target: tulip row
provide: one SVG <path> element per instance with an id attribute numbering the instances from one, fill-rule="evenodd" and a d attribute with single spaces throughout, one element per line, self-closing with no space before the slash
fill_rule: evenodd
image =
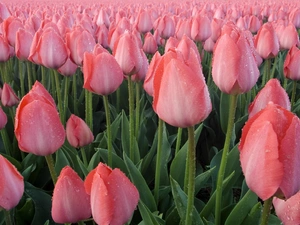
<path id="1" fill-rule="evenodd" d="M 297 3 L 248 5 L 187 2 L 178 4 L 172 3 L 131 4 L 127 5 L 89 3 L 85 6 L 72 3 L 40 6 L 33 2 L 26 4 L 0 3 L 1 91 L 0 126 L 1 130 L 0 165 L 0 224 L 53 224 L 57 223 L 100 224 L 240 224 L 293 224 L 299 223 L 299 208 L 300 182 L 298 171 L 300 146 L 297 139 L 300 133 L 298 79 L 300 79 L 299 56 L 300 7 Z M 275 212 L 271 210 L 273 204 Z"/>

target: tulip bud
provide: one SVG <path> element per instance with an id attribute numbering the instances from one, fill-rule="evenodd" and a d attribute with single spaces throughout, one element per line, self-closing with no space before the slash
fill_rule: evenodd
<path id="1" fill-rule="evenodd" d="M 19 103 L 19 99 L 16 95 L 12 88 L 6 83 L 4 83 L 1 95 L 1 101 L 3 106 L 6 106 L 11 107 Z"/>

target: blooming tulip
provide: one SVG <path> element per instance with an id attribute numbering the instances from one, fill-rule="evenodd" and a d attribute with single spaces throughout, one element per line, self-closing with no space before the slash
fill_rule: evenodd
<path id="1" fill-rule="evenodd" d="M 300 146 L 298 142 L 298 138 L 300 134 L 300 122 L 299 118 L 289 111 L 271 102 L 263 109 L 250 118 L 242 130 L 241 140 L 239 145 L 241 165 L 248 187 L 259 196 L 263 201 L 275 195 L 287 199 L 298 192 L 300 189 L 299 165 L 300 161 Z"/>
<path id="2" fill-rule="evenodd" d="M 245 33 L 233 27 L 232 28 L 228 27 L 228 31 L 224 32 L 215 45 L 213 57 L 212 68 L 212 76 L 215 83 L 219 88 L 223 92 L 229 94 L 238 94 L 246 92 L 250 90 L 255 84 L 259 76 L 259 72 L 256 61 L 254 57 L 254 53 L 251 47 L 251 41 Z"/>
<path id="3" fill-rule="evenodd" d="M 286 92 L 282 87 L 279 82 L 278 79 L 272 79 L 267 82 L 267 83 L 256 96 L 254 100 L 250 105 L 248 109 L 249 113 L 249 118 L 250 118 L 265 107 L 269 102 L 274 102 L 272 103 L 277 104 L 286 109 L 290 111 L 291 109 L 291 105 L 288 94 Z"/>
<path id="4" fill-rule="evenodd" d="M 42 84 L 36 81 L 31 90 L 21 100 L 16 110 L 15 123 L 15 133 L 19 147 L 22 151 L 42 156 L 50 155 L 56 151 L 63 145 L 65 138 L 65 132 L 57 111 L 55 103 L 52 97 L 44 87 Z"/>
<path id="5" fill-rule="evenodd" d="M 257 34 L 255 37 L 254 44 L 257 51 L 260 56 L 264 59 L 274 58 L 278 54 L 279 50 L 279 41 L 278 37 L 275 32 L 275 30 L 272 24 L 272 23 L 269 22 L 262 25 Z"/>
<path id="6" fill-rule="evenodd" d="M 78 147 L 82 147 L 91 143 L 94 139 L 94 137 L 90 129 L 85 122 L 80 118 L 73 114 L 72 114 L 68 120 L 66 124 L 66 134 L 68 142 L 74 147 L 76 148 Z"/>
<path id="7" fill-rule="evenodd" d="M 5 158 L 1 155 L 0 156 L 0 208 L 5 208 L 3 209 L 9 210 L 16 206 L 19 202 L 23 194 L 24 190 L 24 183 L 23 178 L 22 176 L 14 166 Z"/>
<path id="8" fill-rule="evenodd" d="M 88 90 L 99 95 L 108 95 L 116 91 L 121 84 L 123 80 L 123 73 L 119 65 L 114 57 L 105 50 L 99 54 L 94 51 L 94 53 L 89 53 L 87 51 L 84 55 L 83 65 L 84 83 L 83 87 Z"/>
<path id="9" fill-rule="evenodd" d="M 6 83 L 4 83 L 1 95 L 1 101 L 3 106 L 7 106 L 10 107 L 15 105 L 19 103 L 19 99 L 16 95 L 12 88 Z"/>
<path id="10" fill-rule="evenodd" d="M 300 66 L 299 62 L 300 58 L 300 50 L 295 46 L 293 46 L 288 52 L 286 58 L 284 62 L 284 73 L 285 77 L 294 80 L 300 80 Z"/>
<path id="11" fill-rule="evenodd" d="M 196 54 L 193 50 L 189 52 L 189 55 L 184 58 L 183 54 L 179 50 L 170 49 L 160 60 L 154 73 L 153 84 L 154 89 L 153 100 L 153 109 L 161 119 L 173 126 L 180 127 L 190 127 L 204 120 L 208 116 L 211 111 L 212 107 L 207 86 L 206 85 L 201 66 Z"/>
<path id="12" fill-rule="evenodd" d="M 300 191 L 288 199 L 286 200 L 285 200 L 278 198 L 275 197 L 273 200 L 273 204 L 275 209 L 276 214 L 280 220 L 281 220 L 284 225 L 291 225 L 300 224 L 300 203 L 299 205 L 300 199 Z"/>
<path id="13" fill-rule="evenodd" d="M 79 176 L 71 167 L 67 166 L 62 169 L 62 170 L 59 176 L 53 192 L 52 205 L 52 216 L 53 220 L 57 223 L 75 223 L 81 220 L 89 218 L 91 215 L 90 196 L 86 193 L 83 180 Z"/>
<path id="14" fill-rule="evenodd" d="M 124 173 L 117 168 L 113 169 L 101 163 L 97 167 L 88 174 L 85 181 L 85 187 L 88 194 L 90 194 L 92 215 L 94 219 L 97 224 L 106 225 L 120 225 L 125 224 L 129 220 L 133 213 L 138 203 L 139 199 L 139 193 L 135 186 L 129 180 Z"/>

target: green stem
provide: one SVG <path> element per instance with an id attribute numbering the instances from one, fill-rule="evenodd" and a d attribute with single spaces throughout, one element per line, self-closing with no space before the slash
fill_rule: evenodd
<path id="1" fill-rule="evenodd" d="M 269 218 L 272 205 L 272 201 L 273 197 L 270 198 L 265 201 L 264 202 L 263 210 L 262 212 L 260 225 L 266 225 L 268 224 L 268 220 Z"/>
<path id="2" fill-rule="evenodd" d="M 63 108 L 62 99 L 61 90 L 60 81 L 60 77 L 61 75 L 55 70 L 53 70 L 55 78 L 56 93 L 57 95 L 58 107 L 60 115 L 60 117 L 62 124 L 65 124 L 65 117 Z"/>
<path id="3" fill-rule="evenodd" d="M 84 225 L 86 224 L 82 221 L 77 222 L 78 225 Z"/>
<path id="4" fill-rule="evenodd" d="M 297 87 L 297 80 L 293 80 L 293 86 L 291 100 L 291 110 L 293 110 L 293 105 L 294 107 L 296 93 Z"/>
<path id="5" fill-rule="evenodd" d="M 207 82 L 207 86 L 210 87 L 212 80 L 212 57 L 209 57 L 209 63 L 208 61 L 209 66 L 208 77 Z"/>
<path id="6" fill-rule="evenodd" d="M 176 143 L 175 154 L 176 156 L 179 151 L 181 146 L 182 129 L 183 128 L 178 127 L 177 136 Z"/>
<path id="7" fill-rule="evenodd" d="M 1 133 L 1 135 L 5 150 L 7 155 L 11 156 L 11 152 L 9 151 L 12 149 L 11 140 L 10 142 L 9 137 L 8 135 L 5 127 L 0 131 Z"/>
<path id="8" fill-rule="evenodd" d="M 262 89 L 270 78 L 270 73 L 271 59 L 266 59 L 264 67 L 264 71 L 263 75 L 262 86 L 261 85 Z"/>
<path id="9" fill-rule="evenodd" d="M 32 86 L 32 74 L 31 74 L 33 70 L 34 67 L 31 65 L 29 61 L 26 62 L 27 75 L 27 79 L 28 89 L 30 90 Z"/>
<path id="10" fill-rule="evenodd" d="M 217 183 L 216 197 L 215 212 L 215 225 L 220 225 L 221 219 L 221 210 L 222 196 L 222 192 L 223 186 L 222 188 L 224 178 L 227 161 L 228 153 L 230 147 L 230 143 L 234 125 L 235 114 L 236 110 L 238 95 L 231 95 L 230 98 L 230 105 L 228 123 L 225 141 L 223 150 L 222 155 L 221 162 L 218 174 Z"/>
<path id="11" fill-rule="evenodd" d="M 64 90 L 63 106 L 63 112 L 62 110 L 64 121 L 66 121 L 66 114 L 68 107 L 68 99 L 69 89 L 70 77 L 64 76 L 64 83 L 65 81 L 64 85 L 65 83 Z"/>
<path id="12" fill-rule="evenodd" d="M 25 94 L 25 90 L 24 79 L 25 75 L 24 77 L 23 64 L 24 63 L 20 60 L 18 60 L 18 70 L 20 82 L 21 93 L 21 97 L 23 97 Z"/>
<path id="13" fill-rule="evenodd" d="M 139 129 L 140 123 L 139 125 L 140 117 L 140 83 L 137 82 L 135 88 L 136 86 L 136 103 L 135 120 L 135 137 L 137 138 L 139 133 Z"/>
<path id="14" fill-rule="evenodd" d="M 159 197 L 160 177 L 161 168 L 162 152 L 162 147 L 163 131 L 164 121 L 160 119 L 159 118 L 158 131 L 158 136 L 157 149 L 156 162 L 155 179 L 154 196 L 155 200 L 158 205 Z"/>
<path id="15" fill-rule="evenodd" d="M 79 113 L 78 111 L 77 100 L 77 78 L 78 74 L 76 72 L 72 77 L 73 81 L 72 85 L 73 101 L 73 106 L 74 106 L 73 110 L 76 115 L 80 114 Z"/>
<path id="16" fill-rule="evenodd" d="M 8 211 L 4 209 L 3 212 L 4 210 L 5 220 L 5 224 L 8 225 L 13 225 L 12 217 L 11 216 L 10 211 Z"/>
<path id="17" fill-rule="evenodd" d="M 134 104 L 133 83 L 131 77 L 132 76 L 128 76 L 128 83 L 129 101 L 129 132 L 130 138 L 129 142 L 130 148 L 130 156 L 129 156 L 132 162 L 135 162 L 134 158 L 135 152 L 134 152 L 135 150 L 133 146 L 134 146 Z"/>
<path id="18" fill-rule="evenodd" d="M 112 167 L 112 139 L 111 126 L 110 111 L 108 97 L 104 95 L 103 98 L 104 105 L 106 118 L 107 132 L 106 130 L 107 135 L 107 139 L 108 153 L 108 166 L 111 167 Z"/>
<path id="19" fill-rule="evenodd" d="M 41 77 L 41 82 L 44 87 L 49 90 L 46 84 L 46 68 L 43 66 L 41 66 L 41 73 L 42 79 Z"/>
<path id="20" fill-rule="evenodd" d="M 279 56 L 278 54 L 275 58 L 272 69 L 270 75 L 270 79 L 274 78 L 275 70 L 277 66 L 278 68 L 278 60 Z"/>
<path id="21" fill-rule="evenodd" d="M 92 106 L 92 93 L 90 92 L 86 89 L 85 90 L 85 104 L 86 118 L 86 122 L 89 127 L 91 130 L 92 132 L 93 130 L 93 123 Z"/>
<path id="22" fill-rule="evenodd" d="M 87 169 L 88 163 L 86 154 L 85 149 L 86 148 L 82 147 L 80 149 L 83 161 L 84 164 Z"/>
<path id="23" fill-rule="evenodd" d="M 49 169 L 52 180 L 54 185 L 56 184 L 57 180 L 57 175 L 55 170 L 54 163 L 52 155 L 49 155 L 45 156 L 46 161 Z"/>
<path id="24" fill-rule="evenodd" d="M 188 172 L 188 194 L 187 207 L 185 221 L 184 225 L 191 225 L 193 221 L 192 222 L 193 215 L 192 213 L 194 204 L 195 184 L 195 180 L 196 162 L 195 143 L 194 132 L 194 128 L 193 126 L 188 128 L 188 144 L 187 163 L 189 167 Z"/>

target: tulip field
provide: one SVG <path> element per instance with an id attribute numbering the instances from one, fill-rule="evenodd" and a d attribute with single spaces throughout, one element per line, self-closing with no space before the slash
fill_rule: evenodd
<path id="1" fill-rule="evenodd" d="M 300 4 L 298 0 L 226 1 L 217 0 L 141 1 L 136 0 L 118 1 L 86 1 L 0 0 L 0 216 L 0 225 L 52 225 L 56 224 L 107 225 L 300 225 L 300 101 Z"/>

